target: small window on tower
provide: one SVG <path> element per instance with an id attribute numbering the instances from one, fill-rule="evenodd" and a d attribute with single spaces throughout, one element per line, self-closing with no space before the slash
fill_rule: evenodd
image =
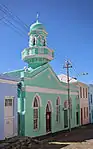
<path id="1" fill-rule="evenodd" d="M 44 38 L 44 41 L 43 46 L 46 46 L 46 42 Z"/>
<path id="2" fill-rule="evenodd" d="M 33 38 L 33 45 L 35 45 L 35 38 Z"/>

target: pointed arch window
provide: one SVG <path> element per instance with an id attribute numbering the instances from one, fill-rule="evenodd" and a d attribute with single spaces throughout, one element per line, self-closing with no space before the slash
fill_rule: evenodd
<path id="1" fill-rule="evenodd" d="M 47 104 L 46 111 L 46 112 L 50 112 L 49 105 L 50 104 Z"/>
<path id="2" fill-rule="evenodd" d="M 59 96 L 56 100 L 56 121 L 59 122 L 60 120 L 60 100 Z"/>
<path id="3" fill-rule="evenodd" d="M 39 125 L 39 99 L 37 95 L 34 99 L 33 108 L 33 127 L 34 129 L 38 129 Z"/>

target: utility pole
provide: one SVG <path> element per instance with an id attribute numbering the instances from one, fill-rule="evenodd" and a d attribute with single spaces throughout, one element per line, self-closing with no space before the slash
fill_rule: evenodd
<path id="1" fill-rule="evenodd" d="M 71 133 L 71 102 L 70 93 L 70 89 L 69 80 L 70 82 L 69 77 L 69 68 L 72 68 L 71 62 L 67 60 L 65 63 L 65 66 L 62 68 L 66 68 L 67 72 L 67 78 L 68 92 L 68 102 L 69 108 L 68 106 L 69 114 L 69 130 Z"/>

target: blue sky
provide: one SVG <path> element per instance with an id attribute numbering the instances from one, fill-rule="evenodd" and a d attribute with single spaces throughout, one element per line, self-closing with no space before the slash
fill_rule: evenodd
<path id="1" fill-rule="evenodd" d="M 40 14 L 39 19 L 44 25 L 48 34 L 48 47 L 54 49 L 55 53 L 55 58 L 51 63 L 52 66 L 54 70 L 57 74 L 64 73 L 67 71 L 63 69 L 64 62 L 67 58 L 71 60 L 73 67 L 70 71 L 70 75 L 75 77 L 77 73 L 87 72 L 90 74 L 86 76 L 81 76 L 77 78 L 81 81 L 83 81 L 89 83 L 93 83 L 93 68 L 92 70 L 93 62 L 93 0 L 40 0 L 0 0 L 0 5 L 1 3 L 7 6 L 13 13 L 13 14 L 17 16 L 29 26 L 33 23 L 35 22 L 37 12 Z M 29 28 L 28 30 L 25 35 L 26 36 L 21 36 L 15 32 L 10 28 L 4 24 L 2 20 L 0 22 L 0 65 L 0 72 L 4 72 L 22 68 L 26 65 L 21 59 L 21 52 L 24 48 L 28 47 L 28 36 Z M 0 8 L 0 18 L 2 18 L 4 14 L 2 12 Z M 14 26 L 17 26 L 16 22 Z M 75 68 L 76 72 L 75 72 L 73 68 Z M 24 33 L 24 28 L 23 31 Z"/>

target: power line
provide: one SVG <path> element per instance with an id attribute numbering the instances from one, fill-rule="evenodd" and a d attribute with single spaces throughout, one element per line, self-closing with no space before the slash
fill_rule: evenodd
<path id="1" fill-rule="evenodd" d="M 9 24 L 11 24 L 17 28 L 17 30 L 21 31 L 22 32 L 20 29 L 21 28 L 16 27 L 13 23 L 10 22 L 9 19 L 6 20 L 9 22 L 11 23 Z M 6 12 L 4 10 L 0 9 L 6 16 L 4 18 L 5 20 L 7 15 Z"/>
<path id="2" fill-rule="evenodd" d="M 20 22 L 23 26 L 24 25 L 25 28 L 28 29 L 30 27 L 25 23 L 17 16 L 14 17 L 17 18 Z M 13 15 L 12 11 L 11 10 L 10 11 L 8 7 L 3 4 L 2 5 Z"/>
<path id="3" fill-rule="evenodd" d="M 20 29 L 13 24 L 12 22 L 5 18 L 4 18 L 7 22 L 13 26 L 14 28 L 20 32 Z M 21 34 L 26 35 L 25 33 L 21 31 Z"/>
<path id="4" fill-rule="evenodd" d="M 75 64 L 73 62 L 73 67 L 72 67 L 75 73 L 76 73 L 76 77 L 77 77 L 81 74 L 79 73 L 78 73 L 75 67 Z M 71 60 L 70 61 L 71 63 Z"/>
<path id="5" fill-rule="evenodd" d="M 7 23 L 10 21 L 3 20 L 2 22 L 6 25 L 11 28 L 17 33 L 21 36 L 24 37 L 24 35 L 17 30 L 14 25 L 13 26 L 11 22 L 11 24 Z"/>
<path id="6" fill-rule="evenodd" d="M 8 14 L 6 15 L 8 15 L 15 21 L 22 27 L 27 31 L 29 27 L 27 27 L 29 26 L 25 24 L 18 16 L 14 16 L 12 12 L 6 5 L 2 4 L 0 4 L 0 6 L 4 11 L 4 12 Z"/>
<path id="7" fill-rule="evenodd" d="M 22 36 L 27 34 L 24 32 L 25 31 L 26 31 L 27 33 L 27 28 L 25 27 L 23 25 L 22 21 L 20 21 L 18 21 L 22 19 L 20 19 L 16 16 L 17 17 L 13 16 L 13 15 L 11 11 L 5 6 L 4 7 L 1 3 L 0 5 L 0 11 L 1 11 L 6 15 L 3 17 L 3 21 L 1 18 L 0 20 L 2 20 L 4 24 L 5 24 L 9 27 L 13 29 L 16 33 L 20 34 Z M 18 23 L 21 27 L 24 27 L 24 29 L 26 30 L 23 31 L 17 26 L 13 24 L 15 23 L 11 22 L 10 18 L 11 20 L 12 18 L 12 20 L 17 22 L 17 25 Z M 15 19 L 18 18 L 19 20 Z M 22 23 L 20 25 L 20 22 Z M 7 19 L 7 17 L 8 17 L 8 18 Z"/>

